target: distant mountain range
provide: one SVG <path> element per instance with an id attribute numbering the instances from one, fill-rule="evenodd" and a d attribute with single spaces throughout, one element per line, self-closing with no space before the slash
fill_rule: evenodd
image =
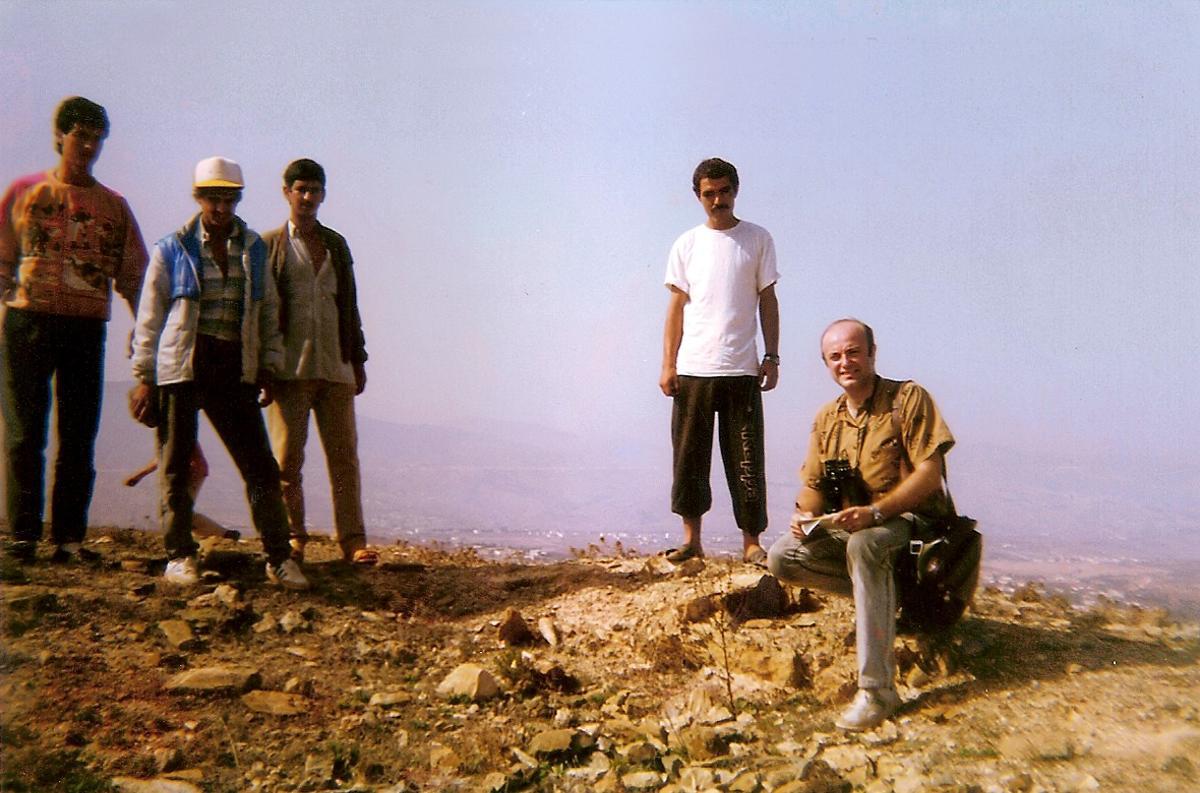
<path id="1" fill-rule="evenodd" d="M 677 541 L 677 519 L 669 513 L 669 449 L 664 435 L 661 446 L 627 438 L 601 443 L 534 426 L 495 424 L 466 427 L 410 425 L 359 416 L 360 452 L 368 533 L 375 540 L 439 541 L 558 554 L 606 538 L 649 552 Z M 1018 559 L 1068 554 L 1102 558 L 1200 559 L 1197 530 L 1200 526 L 1200 478 L 1194 469 L 1100 460 L 1088 467 L 1075 461 L 1038 459 L 1036 455 L 993 448 L 976 448 L 961 440 L 951 456 L 953 490 L 960 509 L 980 519 L 990 554 Z M 153 434 L 130 419 L 126 408 L 129 383 L 107 383 L 97 458 L 98 474 L 91 516 L 93 525 L 157 526 L 157 486 L 153 476 L 132 490 L 121 481 L 153 457 Z M 201 439 L 212 471 L 196 508 L 229 527 L 247 530 L 249 519 L 240 478 L 208 424 L 202 420 Z M 305 479 L 310 530 L 331 532 L 332 516 L 324 458 L 314 426 L 310 436 Z M 799 460 L 773 459 L 768 481 L 772 510 L 768 541 L 786 529 Z M 717 552 L 738 546 L 719 465 L 715 465 L 714 508 L 706 520 L 706 546 Z"/>

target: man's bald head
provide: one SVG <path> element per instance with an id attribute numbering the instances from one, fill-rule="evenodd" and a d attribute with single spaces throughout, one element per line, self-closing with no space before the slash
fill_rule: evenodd
<path id="1" fill-rule="evenodd" d="M 824 347 L 826 338 L 834 329 L 847 324 L 856 326 L 861 328 L 864 337 L 868 355 L 873 355 L 875 351 L 875 347 L 874 334 L 872 328 L 864 322 L 855 318 L 848 317 L 833 321 L 823 332 L 820 340 L 822 361 L 826 360 L 825 359 Z"/>

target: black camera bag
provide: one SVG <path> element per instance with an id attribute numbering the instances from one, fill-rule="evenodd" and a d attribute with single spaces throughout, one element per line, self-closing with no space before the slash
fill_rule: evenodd
<path id="1" fill-rule="evenodd" d="M 895 577 L 900 611 L 899 624 L 902 630 L 933 632 L 944 630 L 954 625 L 971 602 L 979 580 L 983 543 L 976 521 L 970 517 L 958 515 L 949 489 L 945 463 L 943 459 L 942 480 L 951 516 L 937 519 L 925 519 L 915 522 L 908 550 L 898 554 L 895 565 Z M 902 469 L 912 472 L 904 450 L 902 425 L 899 415 L 899 388 L 891 413 L 893 425 L 901 439 Z"/>
<path id="2" fill-rule="evenodd" d="M 905 629 L 921 632 L 930 632 L 944 630 L 954 625 L 960 618 L 973 597 L 979 578 L 983 542 L 974 519 L 962 515 L 929 523 L 926 532 L 914 527 L 914 536 L 907 550 L 898 554 L 895 571 L 900 611 L 900 625 Z"/>

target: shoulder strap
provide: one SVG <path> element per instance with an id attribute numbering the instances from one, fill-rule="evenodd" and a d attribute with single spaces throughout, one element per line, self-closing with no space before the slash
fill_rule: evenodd
<path id="1" fill-rule="evenodd" d="M 907 453 L 907 447 L 905 442 L 900 414 L 901 404 L 900 393 L 904 385 L 912 381 L 907 380 L 899 382 L 893 397 L 891 416 L 893 428 L 900 440 L 901 470 L 902 477 L 906 477 L 912 473 L 913 467 Z M 942 466 L 942 484 L 951 513 L 957 515 L 957 511 L 953 499 L 948 483 L 948 466 L 943 455 Z"/>
<path id="2" fill-rule="evenodd" d="M 900 442 L 901 472 L 902 477 L 906 477 L 912 473 L 913 467 L 908 457 L 900 414 L 900 389 L 906 381 L 901 381 L 897 387 L 893 396 L 891 415 L 892 426 Z"/>

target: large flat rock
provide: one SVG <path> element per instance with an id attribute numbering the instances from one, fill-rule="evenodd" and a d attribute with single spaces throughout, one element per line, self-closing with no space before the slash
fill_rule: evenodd
<path id="1" fill-rule="evenodd" d="M 261 683 L 261 676 L 256 668 L 237 666 L 213 666 L 189 670 L 176 675 L 164 683 L 164 689 L 173 693 L 239 694 L 258 687 Z"/>

